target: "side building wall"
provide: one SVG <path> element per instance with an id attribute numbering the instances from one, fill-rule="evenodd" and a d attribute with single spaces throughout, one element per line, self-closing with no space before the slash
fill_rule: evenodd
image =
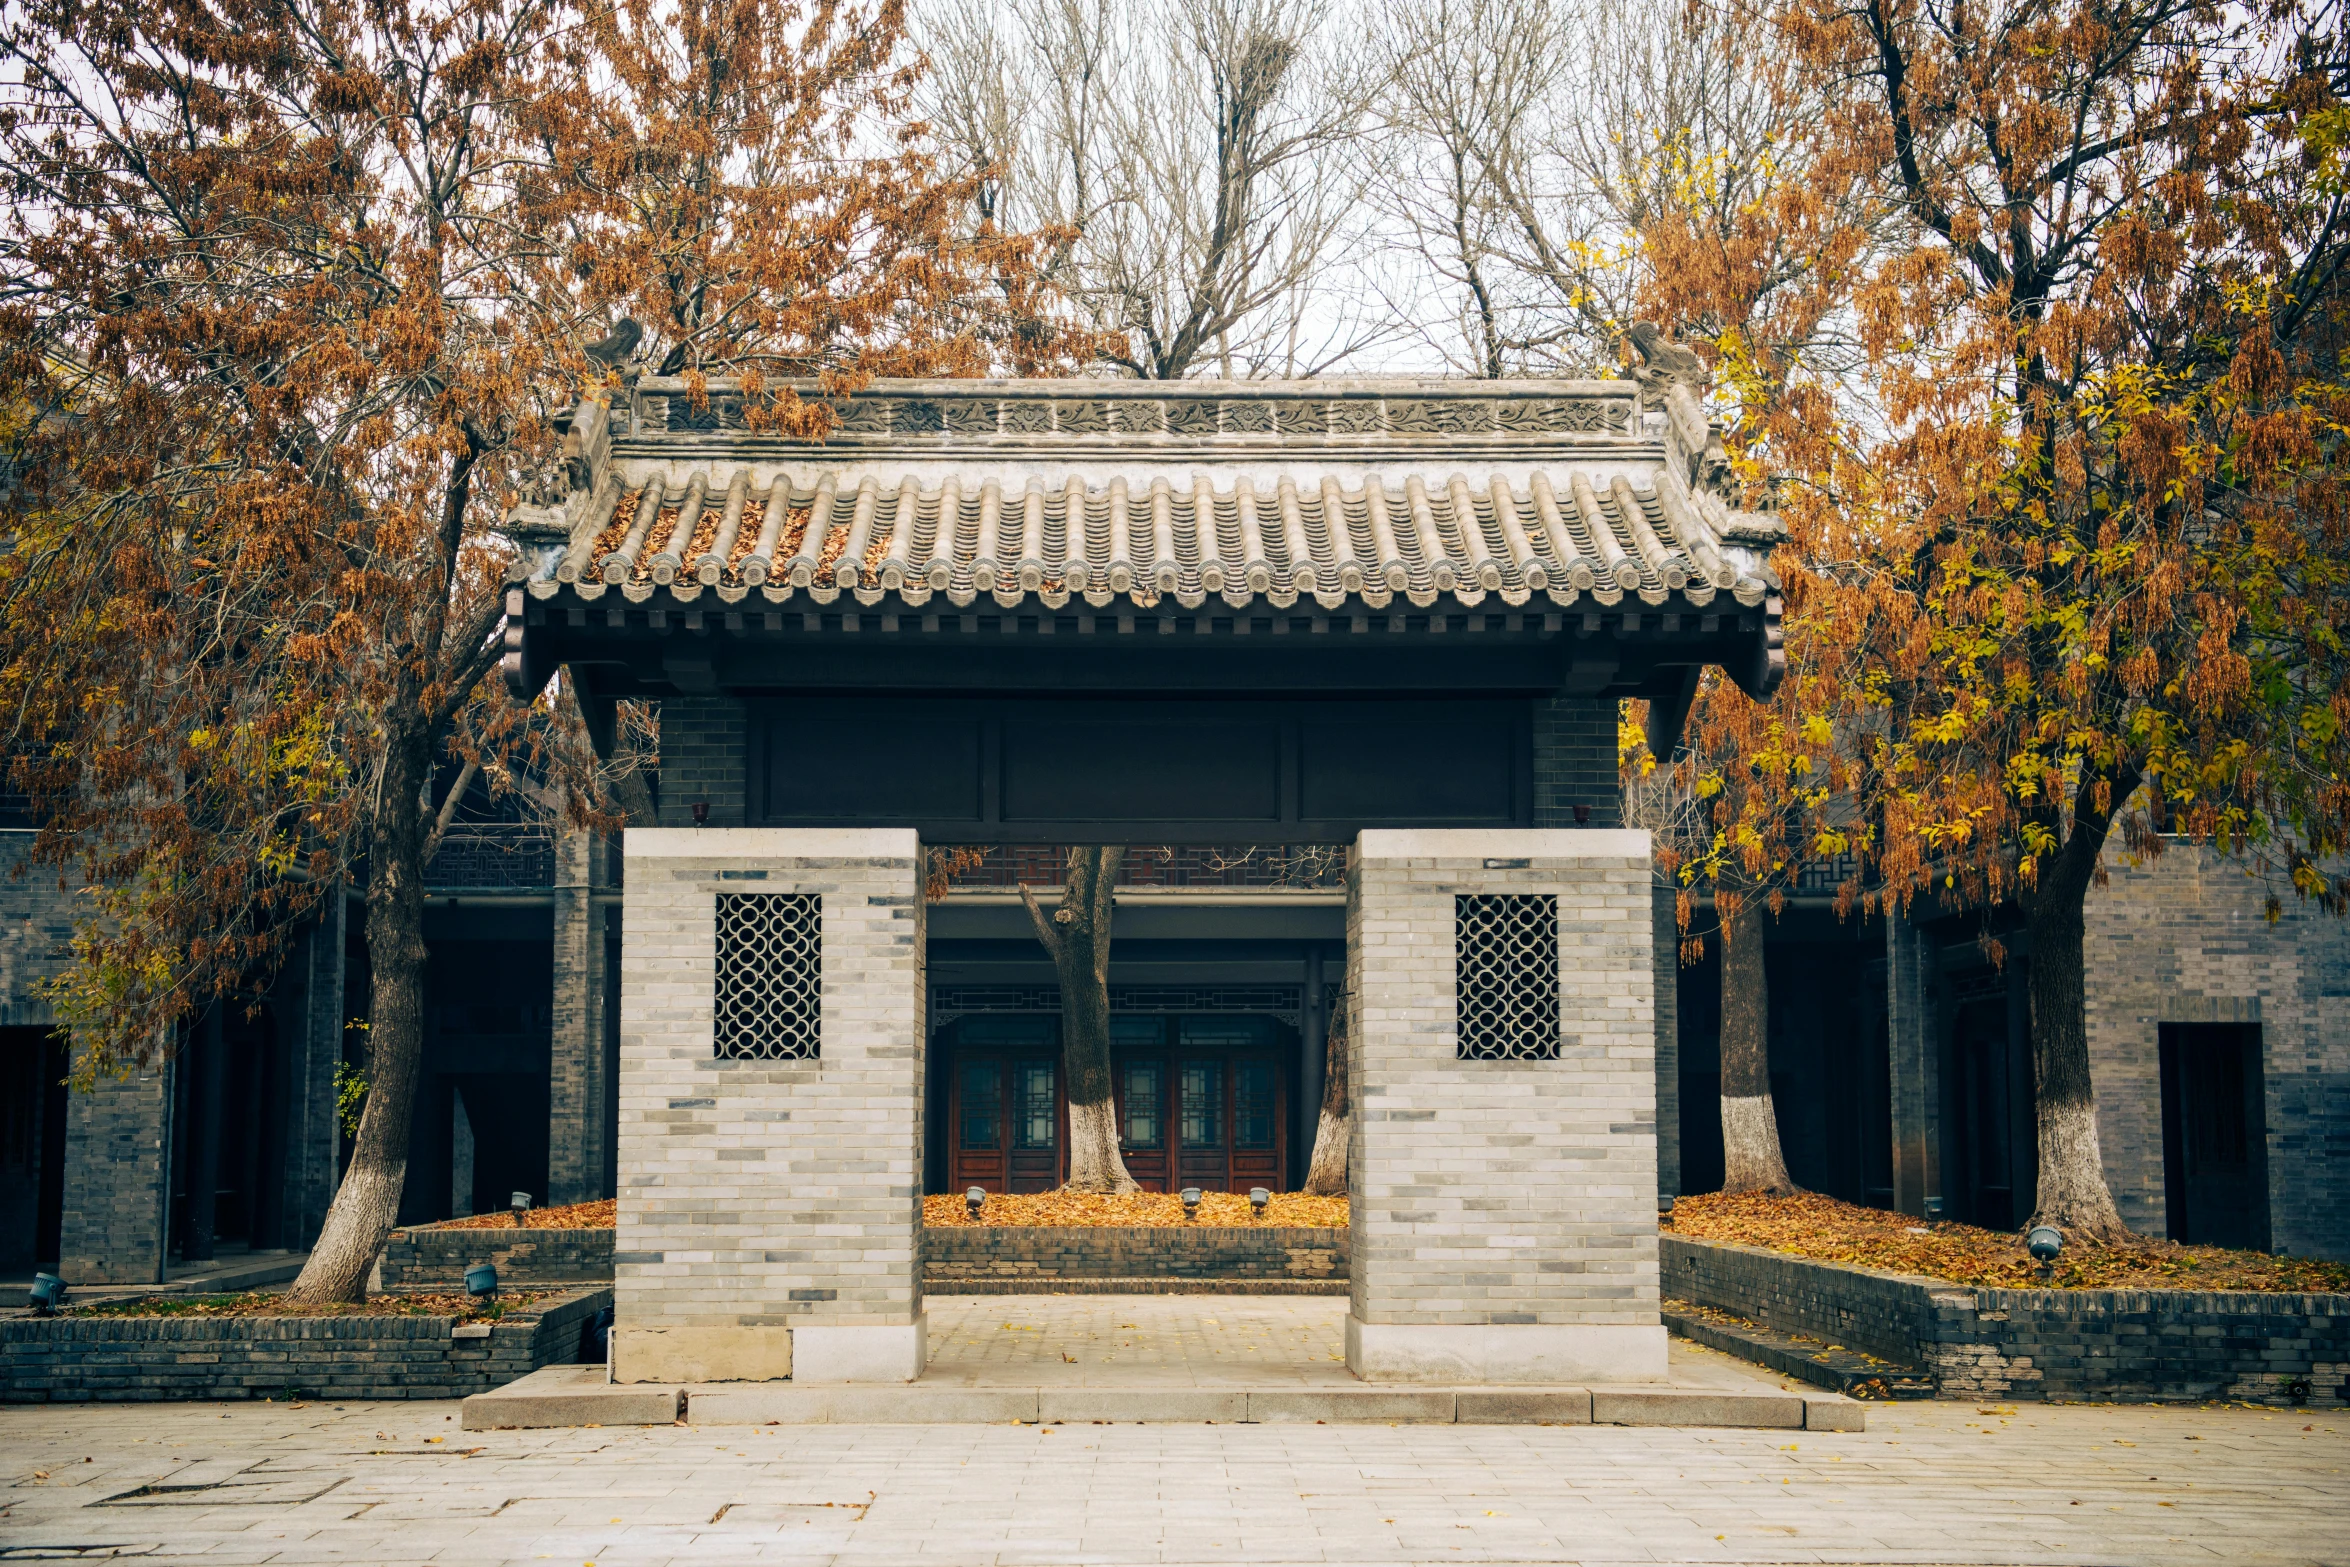
<path id="1" fill-rule="evenodd" d="M 2145 1234 L 2164 1235 L 2167 1223 L 2159 1036 L 2164 1023 L 2257 1023 L 2262 1027 L 2271 1245 L 2294 1254 L 2350 1258 L 2350 1007 L 2350 923 L 2287 895 L 2273 925 L 2264 913 L 2269 887 L 2211 851 L 2187 846 L 2135 866 L 2109 855 L 2110 881 L 2088 897 L 2085 956 L 2089 1040 L 2106 1174 L 2125 1221 Z"/>

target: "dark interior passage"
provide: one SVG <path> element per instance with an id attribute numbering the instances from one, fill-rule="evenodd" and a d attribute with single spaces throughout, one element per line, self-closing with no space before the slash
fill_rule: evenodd
<path id="1" fill-rule="evenodd" d="M 2269 1205 L 2261 1027 L 2245 1023 L 2191 1024 L 2164 1023 L 2158 1029 L 2168 1236 L 2176 1241 L 2267 1250 L 2270 1243 Z"/>

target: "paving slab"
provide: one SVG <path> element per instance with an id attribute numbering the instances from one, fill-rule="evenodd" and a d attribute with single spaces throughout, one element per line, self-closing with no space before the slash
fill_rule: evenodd
<path id="1" fill-rule="evenodd" d="M 1251 1394 L 1245 1389 L 1087 1387 L 1038 1389 L 1039 1418 L 1045 1422 L 1168 1423 L 1235 1423 L 1248 1420 Z"/>
<path id="2" fill-rule="evenodd" d="M 1540 1425 L 1589 1424 L 1593 1418 L 1591 1392 L 1586 1388 L 1460 1389 L 1455 1391 L 1456 1422 L 1463 1424 L 1535 1424 Z"/>
<path id="3" fill-rule="evenodd" d="M 887 1385 L 756 1383 L 691 1384 L 684 1390 L 685 1418 L 690 1424 L 755 1425 L 945 1424 L 956 1425 L 1035 1423 L 1039 1420 L 1039 1392 L 1036 1388 Z"/>
<path id="4" fill-rule="evenodd" d="M 590 1365 L 547 1366 L 500 1388 L 463 1399 L 461 1425 L 464 1430 L 536 1429 L 673 1423 L 679 1416 L 681 1388 L 674 1386 L 608 1383 L 605 1367 Z"/>
<path id="5" fill-rule="evenodd" d="M 1799 1395 L 1780 1393 L 1747 1393 L 1708 1389 L 1638 1387 L 1594 1387 L 1591 1391 L 1591 1420 L 1596 1424 L 1640 1426 L 1726 1427 L 1804 1429 L 1806 1401 Z"/>
<path id="6" fill-rule="evenodd" d="M 1455 1393 L 1449 1389 L 1390 1389 L 1358 1384 L 1354 1387 L 1256 1390 L 1249 1393 L 1249 1420 L 1258 1423 L 1453 1423 L 1456 1417 Z"/>

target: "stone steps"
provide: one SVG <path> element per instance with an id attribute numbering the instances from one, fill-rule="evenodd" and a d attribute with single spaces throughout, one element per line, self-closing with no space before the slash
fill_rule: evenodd
<path id="1" fill-rule="evenodd" d="M 1704 1386 L 1423 1388 L 1356 1385 L 1306 1386 L 971 1386 L 943 1382 L 896 1385 L 803 1385 L 787 1382 L 672 1385 L 608 1385 L 600 1367 L 550 1367 L 504 1387 L 463 1401 L 464 1430 L 669 1424 L 753 1425 L 1070 1423 L 1515 1424 L 1663 1426 L 1852 1431 L 1865 1429 L 1865 1407 L 1834 1395 L 1743 1391 Z"/>
<path id="2" fill-rule="evenodd" d="M 1669 1331 L 1695 1342 L 1848 1397 L 1866 1400 L 1910 1400 L 1936 1397 L 1933 1379 L 1914 1369 L 1807 1337 L 1781 1334 L 1721 1311 L 1668 1301 L 1661 1312 Z"/>

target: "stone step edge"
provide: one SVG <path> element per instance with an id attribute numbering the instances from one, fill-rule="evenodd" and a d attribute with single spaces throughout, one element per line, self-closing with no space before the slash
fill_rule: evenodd
<path id="1" fill-rule="evenodd" d="M 1851 1398 L 1867 1401 L 1932 1399 L 1938 1395 L 1932 1379 L 1916 1369 L 1807 1338 L 1781 1334 L 1725 1312 L 1669 1300 L 1663 1303 L 1662 1318 L 1671 1332 L 1705 1346 Z"/>
<path id="2" fill-rule="evenodd" d="M 1345 1278 L 1294 1279 L 1132 1276 L 1059 1277 L 1035 1276 L 980 1278 L 945 1277 L 924 1279 L 924 1294 L 940 1296 L 1141 1294 L 1187 1295 L 1198 1294 L 1346 1296 L 1351 1286 Z"/>
<path id="3" fill-rule="evenodd" d="M 1326 1423 L 1503 1424 L 1674 1426 L 1853 1432 L 1866 1430 L 1865 1406 L 1839 1397 L 1679 1387 L 1421 1388 L 1401 1386 L 1233 1388 L 1225 1387 L 1124 1388 L 1111 1386 L 802 1385 L 798 1384 L 612 1385 L 592 1380 L 595 1370 L 564 1366 L 463 1401 L 462 1429 L 479 1430 L 664 1424 Z"/>

